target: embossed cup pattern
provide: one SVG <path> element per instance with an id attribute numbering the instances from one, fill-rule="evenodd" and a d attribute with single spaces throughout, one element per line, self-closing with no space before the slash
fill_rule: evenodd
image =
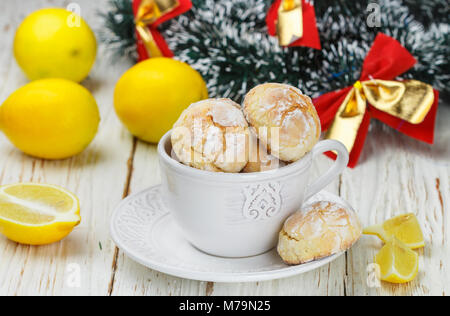
<path id="1" fill-rule="evenodd" d="M 280 182 L 270 182 L 272 183 L 256 184 L 251 184 L 243 188 L 243 194 L 245 197 L 242 214 L 246 219 L 253 220 L 265 220 L 273 217 L 279 213 L 282 209 L 281 186 Z"/>
<path id="2" fill-rule="evenodd" d="M 276 246 L 279 232 L 286 218 L 301 207 L 306 197 L 316 193 L 340 174 L 348 162 L 348 154 L 344 147 L 332 142 L 319 143 L 316 150 L 306 156 L 302 160 L 285 167 L 272 171 L 250 174 L 230 174 L 206 172 L 185 166 L 171 158 L 170 132 L 162 138 L 158 148 L 162 179 L 163 199 L 186 237 L 195 247 L 209 254 L 225 257 L 246 257 L 261 254 Z M 343 159 L 337 161 L 333 168 L 308 188 L 310 170 L 314 156 L 329 150 L 337 150 Z"/>

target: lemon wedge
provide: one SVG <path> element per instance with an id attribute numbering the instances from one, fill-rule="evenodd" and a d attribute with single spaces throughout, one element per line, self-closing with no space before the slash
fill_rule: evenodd
<path id="1" fill-rule="evenodd" d="M 0 188 L 0 232 L 9 239 L 22 244 L 33 245 L 41 245 L 50 244 L 61 240 L 71 233 L 74 227 L 81 222 L 79 203 L 78 199 L 71 193 L 62 188 L 56 186 L 44 184 L 33 184 L 17 184 L 2 186 Z"/>
<path id="2" fill-rule="evenodd" d="M 394 237 L 396 238 L 408 246 L 409 248 L 414 249 L 423 248 L 425 245 L 424 236 L 417 218 L 414 214 L 404 214 L 406 215 L 401 215 L 388 220 L 381 225 L 377 225 L 369 227 L 364 230 L 364 234 L 369 235 L 375 235 L 379 237 L 382 241 L 386 243 Z"/>
<path id="3" fill-rule="evenodd" d="M 394 238 L 385 245 L 376 256 L 375 261 L 380 267 L 381 276 L 381 280 L 392 283 L 400 284 L 409 282 L 415 279 L 418 274 L 419 268 L 419 258 L 418 254 L 401 241 L 394 237 Z"/>

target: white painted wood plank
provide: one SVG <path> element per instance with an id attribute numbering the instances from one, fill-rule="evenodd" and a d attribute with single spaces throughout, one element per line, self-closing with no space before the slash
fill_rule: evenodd
<path id="1" fill-rule="evenodd" d="M 115 275 L 115 281 L 113 287 L 112 295 L 120 296 L 125 295 L 200 295 L 205 294 L 207 286 L 205 282 L 198 282 L 169 276 L 144 267 L 133 261 L 120 251 L 117 263 L 117 267 Z M 156 147 L 157 146 L 138 141 L 137 142 L 135 158 L 133 164 L 133 174 L 130 184 L 130 194 L 137 193 L 149 187 L 160 183 L 160 173 Z"/>
<path id="2" fill-rule="evenodd" d="M 0 237 L 0 294 L 17 295 L 65 295 L 70 294 L 107 295 L 112 271 L 112 265 L 115 248 L 109 236 L 108 223 L 112 209 L 121 200 L 127 176 L 127 162 L 131 153 L 132 139 L 124 130 L 115 115 L 112 103 L 114 85 L 119 76 L 129 66 L 125 64 L 111 67 L 111 61 L 102 58 L 102 52 L 100 52 L 98 61 L 89 79 L 83 84 L 92 91 L 99 104 L 102 120 L 98 135 L 91 146 L 79 156 L 63 161 L 51 162 L 27 157 L 14 148 L 4 137 L 0 135 L 0 184 L 28 181 L 50 183 L 60 185 L 76 193 L 81 202 L 82 223 L 68 238 L 61 242 L 50 246 L 40 247 L 21 246 Z M 13 60 L 11 47 L 14 30 L 25 14 L 42 7 L 56 6 L 56 1 L 45 1 L 26 0 L 22 1 L 2 1 L 1 22 L 10 26 L 6 32 L 0 31 L 0 42 L 5 45 L 0 55 L 0 73 L 1 77 L 0 100 L 4 100 L 10 93 L 26 82 L 24 77 Z M 101 22 L 96 15 L 98 9 L 107 1 L 84 1 L 78 1 L 81 6 L 82 14 L 94 29 L 98 28 Z M 69 269 L 73 263 L 80 268 L 80 287 L 70 287 L 68 281 L 71 274 Z"/>

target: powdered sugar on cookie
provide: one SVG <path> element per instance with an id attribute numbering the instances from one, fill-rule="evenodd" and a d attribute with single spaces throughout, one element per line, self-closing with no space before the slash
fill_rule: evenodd
<path id="1" fill-rule="evenodd" d="M 354 211 L 336 203 L 323 201 L 315 203 L 297 212 L 287 219 L 280 234 L 279 240 L 278 251 L 280 255 L 287 264 L 299 264 L 329 256 L 348 249 L 359 239 L 362 233 L 362 228 L 358 218 Z"/>

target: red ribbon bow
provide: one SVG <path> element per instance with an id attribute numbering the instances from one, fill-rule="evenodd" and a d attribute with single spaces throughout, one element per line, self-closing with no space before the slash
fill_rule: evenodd
<path id="1" fill-rule="evenodd" d="M 296 46 L 300 46 L 309 47 L 320 50 L 321 46 L 319 34 L 317 27 L 316 18 L 315 13 L 314 6 L 305 0 L 302 0 L 303 20 L 303 37 L 289 46 L 291 47 Z M 266 21 L 268 27 L 268 31 L 271 36 L 277 36 L 277 29 L 278 11 L 283 0 L 276 0 L 270 9 L 267 16 Z"/>
<path id="2" fill-rule="evenodd" d="M 156 21 L 150 25 L 148 27 L 152 35 L 155 42 L 165 57 L 174 57 L 173 53 L 168 46 L 164 38 L 158 30 L 157 27 L 163 23 L 184 13 L 188 11 L 192 8 L 192 4 L 191 0 L 178 0 L 179 2 L 177 7 L 173 10 L 163 15 Z M 139 33 L 137 33 L 137 50 L 140 61 L 146 60 L 150 57 L 146 48 Z M 134 15 L 136 16 L 142 1 L 143 0 L 133 0 L 133 7 Z"/>
<path id="3" fill-rule="evenodd" d="M 376 38 L 364 62 L 360 81 L 372 79 L 392 80 L 411 69 L 416 64 L 416 59 L 396 40 L 384 34 L 380 33 Z M 412 124 L 401 119 L 388 114 L 368 104 L 367 109 L 362 123 L 360 126 L 354 146 L 350 154 L 350 158 L 349 167 L 354 168 L 357 163 L 363 147 L 369 128 L 371 118 L 378 119 L 393 128 L 415 139 L 431 144 L 434 142 L 434 129 L 438 105 L 438 101 L 439 93 L 434 89 L 434 103 L 423 122 L 419 124 Z M 353 87 L 349 87 L 342 90 L 325 94 L 315 99 L 314 102 L 320 117 L 323 131 L 327 130 L 333 122 L 337 112 L 346 97 Z M 327 153 L 328 156 L 335 158 L 334 153 Z"/>

